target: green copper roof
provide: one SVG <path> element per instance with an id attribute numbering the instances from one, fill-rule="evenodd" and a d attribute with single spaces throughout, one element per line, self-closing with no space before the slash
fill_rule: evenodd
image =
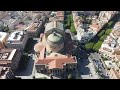
<path id="1" fill-rule="evenodd" d="M 50 42 L 55 42 L 56 43 L 60 41 L 61 41 L 62 37 L 61 35 L 55 32 L 53 33 L 48 36 L 48 40 L 52 41 Z"/>

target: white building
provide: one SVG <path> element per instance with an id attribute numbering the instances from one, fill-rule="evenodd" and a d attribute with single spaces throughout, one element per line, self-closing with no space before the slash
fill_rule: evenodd
<path id="1" fill-rule="evenodd" d="M 96 30 L 94 30 L 94 28 L 89 27 L 89 25 L 86 25 L 85 24 L 83 25 L 83 24 L 79 25 L 79 27 L 77 28 L 77 38 L 81 43 L 86 43 L 91 40 L 96 34 L 97 32 Z M 96 29 L 96 28 L 95 29 Z"/>
<path id="2" fill-rule="evenodd" d="M 95 15 L 96 13 L 96 11 L 74 11 L 72 12 L 73 16 L 73 19 L 75 28 L 77 32 L 77 38 L 81 43 L 85 43 L 91 40 L 97 33 L 100 29 L 101 28 L 99 24 L 98 23 L 97 16 Z M 84 21 L 82 17 L 80 17 L 81 15 L 85 16 L 89 16 L 86 18 L 93 21 L 92 22 L 91 24 L 86 24 L 88 23 L 84 24 L 82 22 Z"/>
<path id="3" fill-rule="evenodd" d="M 100 23 L 102 26 L 110 20 L 114 15 L 118 13 L 117 11 L 101 11 L 98 18 Z"/>
<path id="4" fill-rule="evenodd" d="M 13 48 L 17 49 L 24 50 L 25 47 L 28 39 L 28 35 L 27 31 L 23 30 L 24 31 L 15 31 L 11 33 L 8 37 L 6 41 L 6 46 L 9 48 Z"/>

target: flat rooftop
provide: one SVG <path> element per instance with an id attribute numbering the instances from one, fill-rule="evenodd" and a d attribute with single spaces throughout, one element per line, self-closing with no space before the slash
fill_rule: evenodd
<path id="1" fill-rule="evenodd" d="M 9 36 L 7 40 L 7 42 L 12 42 L 10 43 L 14 42 L 18 41 L 18 42 L 22 41 L 24 35 L 24 31 L 15 31 L 13 32 L 9 35 Z"/>
<path id="2" fill-rule="evenodd" d="M 0 61 L 3 60 L 12 60 L 13 57 L 16 52 L 16 49 L 2 49 L 0 52 Z"/>

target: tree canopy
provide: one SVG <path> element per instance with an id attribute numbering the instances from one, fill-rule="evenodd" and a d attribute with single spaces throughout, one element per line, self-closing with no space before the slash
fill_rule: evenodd
<path id="1" fill-rule="evenodd" d="M 92 49 L 95 43 L 94 42 L 90 42 L 85 44 L 85 49 L 89 50 Z"/>
<path id="2" fill-rule="evenodd" d="M 107 29 L 105 33 L 107 35 L 109 35 L 110 34 L 112 30 L 111 29 Z"/>
<path id="3" fill-rule="evenodd" d="M 107 27 L 110 28 L 112 26 L 113 22 L 114 21 L 110 21 L 110 23 L 109 21 Z"/>
<path id="4" fill-rule="evenodd" d="M 70 31 L 75 34 L 77 33 L 73 23 L 71 23 Z"/>
<path id="5" fill-rule="evenodd" d="M 105 30 L 103 30 L 96 36 L 101 37 L 105 32 Z"/>
<path id="6" fill-rule="evenodd" d="M 93 47 L 94 52 L 95 51 L 99 51 L 100 48 L 102 44 L 102 41 L 98 41 Z"/>
<path id="7" fill-rule="evenodd" d="M 103 41 L 104 41 L 104 40 L 107 36 L 108 35 L 104 35 L 100 37 L 100 40 Z"/>

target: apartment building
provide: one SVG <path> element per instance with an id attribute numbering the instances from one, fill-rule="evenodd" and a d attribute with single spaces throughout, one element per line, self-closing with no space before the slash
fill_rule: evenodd
<path id="1" fill-rule="evenodd" d="M 53 13 L 52 11 L 51 16 L 52 16 L 54 16 L 49 18 L 50 23 L 52 21 L 58 21 L 63 23 L 64 21 L 64 11 L 57 11 Z M 53 15 L 53 14 L 54 14 L 55 15 Z"/>
<path id="2" fill-rule="evenodd" d="M 86 43 L 94 37 L 101 28 L 98 22 L 97 17 L 95 14 L 96 14 L 96 11 L 76 11 L 72 13 L 73 17 L 74 25 L 76 29 L 77 33 L 77 39 L 82 43 Z M 85 19 L 81 17 L 83 16 L 87 17 L 85 18 L 91 20 L 92 21 L 91 24 L 87 23 L 82 23 L 86 21 L 83 20 Z"/>
<path id="3" fill-rule="evenodd" d="M 73 11 L 72 13 L 73 17 L 74 25 L 76 29 L 77 33 L 77 37 L 78 39 L 81 43 L 85 43 L 87 42 L 95 36 L 103 26 L 105 24 L 116 14 L 117 14 L 117 11 L 103 11 L 99 12 L 95 11 Z M 84 19 L 81 17 L 83 16 L 87 17 L 85 18 L 93 21 L 91 22 L 93 23 L 86 25 L 82 22 L 84 22 Z M 99 14 L 97 17 L 96 13 L 100 13 Z M 81 39 L 82 37 L 82 41 Z"/>
<path id="4" fill-rule="evenodd" d="M 33 19 L 32 15 L 30 18 L 30 16 L 26 16 L 22 21 L 15 25 L 15 30 L 26 30 L 28 33 L 28 38 L 32 38 L 38 35 L 42 29 L 44 25 L 43 26 L 43 21 L 42 21 L 43 19 L 45 23 L 44 16 L 43 18 L 36 21 L 37 20 L 33 20 L 36 18 Z"/>
<path id="5" fill-rule="evenodd" d="M 96 33 L 95 33 L 91 30 L 85 31 L 85 29 L 84 29 L 80 27 L 79 27 L 77 31 L 77 38 L 81 43 L 85 43 L 92 39 Z"/>
<path id="6" fill-rule="evenodd" d="M 114 15 L 118 13 L 118 11 L 101 11 L 99 14 L 99 15 L 98 19 L 101 26 L 102 26 L 110 20 Z"/>
<path id="7" fill-rule="evenodd" d="M 120 49 L 120 40 L 119 42 L 120 38 L 119 35 L 120 37 L 120 29 L 114 30 L 114 28 L 108 37 L 107 35 L 107 37 L 104 41 L 100 49 L 99 48 L 100 53 L 104 53 L 104 55 L 110 56 L 111 53 L 112 55 L 115 51 Z"/>
<path id="8" fill-rule="evenodd" d="M 19 60 L 20 62 L 21 56 L 22 55 L 20 51 L 21 50 L 13 49 L 1 49 L 0 52 L 0 66 L 5 67 L 10 67 L 12 71 L 13 69 L 13 71 L 16 70 L 18 68 Z"/>
<path id="9" fill-rule="evenodd" d="M 20 22 L 21 20 L 21 18 L 25 17 L 26 13 L 22 11 L 9 11 L 6 13 L 8 13 L 2 20 L 3 23 L 11 29 L 14 29 L 14 25 Z"/>
<path id="10" fill-rule="evenodd" d="M 15 31 L 10 34 L 7 39 L 5 44 L 7 48 L 13 48 L 17 49 L 24 50 L 25 47 L 28 39 L 28 32 L 25 30 L 21 30 L 23 31 Z"/>

